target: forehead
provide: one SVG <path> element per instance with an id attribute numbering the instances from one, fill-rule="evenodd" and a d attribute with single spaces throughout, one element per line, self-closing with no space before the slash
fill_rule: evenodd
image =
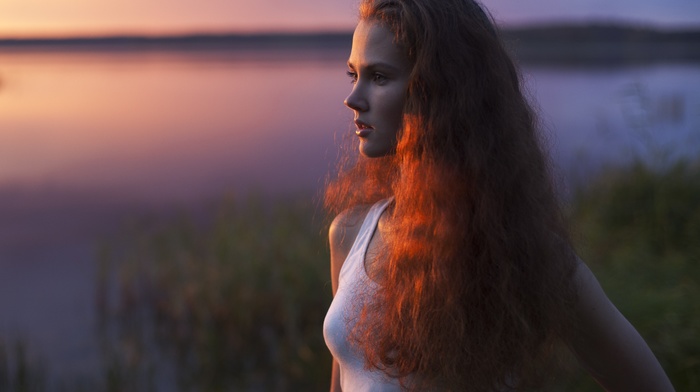
<path id="1" fill-rule="evenodd" d="M 380 23 L 373 21 L 361 20 L 357 26 L 353 35 L 352 48 L 348 63 L 356 67 L 378 63 L 387 63 L 401 69 L 407 68 L 409 62 L 407 57 L 403 48 L 394 42 L 394 35 L 390 30 Z"/>

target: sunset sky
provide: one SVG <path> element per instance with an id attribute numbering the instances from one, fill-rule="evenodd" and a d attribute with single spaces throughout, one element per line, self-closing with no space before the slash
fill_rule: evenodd
<path id="1" fill-rule="evenodd" d="M 357 0 L 94 0 L 0 0 L 0 37 L 130 34 L 172 34 L 196 32 L 287 31 L 348 30 L 354 25 Z M 501 24 L 517 24 L 561 20 L 577 21 L 594 19 L 631 21 L 667 27 L 686 25 L 700 26 L 700 0 L 484 0 L 482 1 Z"/>

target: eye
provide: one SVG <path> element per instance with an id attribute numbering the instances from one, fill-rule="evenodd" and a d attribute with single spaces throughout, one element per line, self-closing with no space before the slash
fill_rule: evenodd
<path id="1" fill-rule="evenodd" d="M 386 82 L 388 79 L 386 76 L 380 73 L 374 73 L 372 77 L 373 81 L 378 84 L 382 84 Z"/>
<path id="2" fill-rule="evenodd" d="M 354 85 L 357 81 L 357 73 L 353 71 L 348 71 L 346 72 L 348 76 L 349 77 L 350 77 L 352 85 L 353 83 Z"/>

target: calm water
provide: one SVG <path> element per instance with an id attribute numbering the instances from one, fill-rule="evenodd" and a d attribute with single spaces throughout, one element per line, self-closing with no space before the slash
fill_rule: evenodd
<path id="1" fill-rule="evenodd" d="M 0 53 L 0 337 L 24 337 L 56 372 L 70 374 L 86 368 L 96 357 L 95 342 L 91 339 L 95 245 L 103 238 L 109 238 L 126 218 L 153 209 L 161 210 L 204 203 L 226 192 L 244 195 L 252 190 L 278 196 L 318 189 L 335 157 L 335 141 L 350 130 L 350 113 L 341 103 L 350 88 L 344 66 L 346 52 L 135 53 Z M 653 65 L 622 68 L 524 68 L 529 92 L 538 104 L 552 154 L 568 185 L 605 165 L 628 161 L 635 155 L 650 157 L 648 149 L 694 155 L 700 145 L 700 64 L 690 65 Z"/>

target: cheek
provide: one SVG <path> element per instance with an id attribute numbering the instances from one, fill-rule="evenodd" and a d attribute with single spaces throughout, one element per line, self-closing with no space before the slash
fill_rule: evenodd
<path id="1" fill-rule="evenodd" d="M 387 94 L 383 99 L 384 105 L 384 115 L 386 119 L 390 122 L 392 126 L 398 128 L 402 120 L 405 94 L 402 92 L 394 92 L 391 94 Z"/>

